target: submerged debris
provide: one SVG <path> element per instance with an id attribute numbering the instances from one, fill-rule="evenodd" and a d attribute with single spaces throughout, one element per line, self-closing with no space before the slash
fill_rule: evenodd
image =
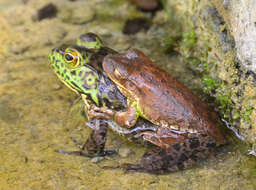
<path id="1" fill-rule="evenodd" d="M 58 11 L 56 6 L 52 3 L 50 3 L 46 5 L 45 6 L 38 10 L 37 14 L 37 18 L 35 18 L 39 21 L 44 20 L 42 19 L 52 18 L 56 17 Z"/>
<path id="2" fill-rule="evenodd" d="M 123 33 L 128 35 L 132 34 L 136 34 L 138 32 L 142 30 L 148 30 L 150 28 L 150 24 L 148 20 L 144 18 L 136 18 L 134 19 L 129 19 L 127 20 L 123 29 Z"/>

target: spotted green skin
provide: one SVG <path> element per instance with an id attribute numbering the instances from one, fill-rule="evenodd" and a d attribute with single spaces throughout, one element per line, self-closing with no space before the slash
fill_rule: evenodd
<path id="1" fill-rule="evenodd" d="M 99 93 L 99 76 L 97 72 L 91 68 L 87 67 L 91 57 L 93 53 L 97 52 L 102 46 L 103 48 L 103 43 L 101 39 L 97 35 L 93 33 L 87 33 L 82 35 L 78 38 L 76 42 L 77 46 L 86 48 L 94 51 L 77 51 L 80 62 L 78 66 L 74 68 L 70 67 L 70 63 L 68 63 L 64 56 L 64 52 L 73 49 L 71 48 L 57 48 L 53 49 L 49 55 L 50 62 L 52 67 L 54 71 L 62 82 L 67 86 L 77 93 L 83 94 L 89 96 L 94 102 L 99 107 L 99 101 L 98 97 Z"/>
<path id="2" fill-rule="evenodd" d="M 78 55 L 80 59 L 80 63 L 77 67 L 73 68 L 71 68 L 69 63 L 65 60 L 64 55 L 64 50 L 61 50 L 61 48 L 55 48 L 57 49 L 53 49 L 49 55 L 50 62 L 52 67 L 54 71 L 58 77 L 63 83 L 74 91 L 78 93 L 84 94 L 91 97 L 94 102 L 98 105 L 99 105 L 99 101 L 97 97 L 97 95 L 99 92 L 98 86 L 99 84 L 99 77 L 96 71 L 93 70 L 87 67 L 83 66 L 86 65 L 88 61 L 88 55 L 84 55 L 80 53 Z"/>
<path id="3" fill-rule="evenodd" d="M 95 50 L 96 51 L 100 49 L 102 46 L 103 48 L 103 43 L 102 41 L 96 34 L 92 33 L 87 33 L 82 35 L 77 39 L 76 44 L 79 46 L 86 47 L 86 48 Z"/>

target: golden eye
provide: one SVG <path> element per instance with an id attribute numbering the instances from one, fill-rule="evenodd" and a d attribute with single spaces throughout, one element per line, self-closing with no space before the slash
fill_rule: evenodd
<path id="1" fill-rule="evenodd" d="M 80 58 L 77 51 L 75 50 L 70 49 L 66 49 L 64 56 L 65 61 L 70 64 L 68 65 L 73 68 L 78 66 L 80 63 Z"/>

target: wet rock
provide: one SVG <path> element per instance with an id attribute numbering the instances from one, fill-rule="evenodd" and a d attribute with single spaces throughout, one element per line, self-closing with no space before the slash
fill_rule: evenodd
<path id="1" fill-rule="evenodd" d="M 150 28 L 150 24 L 148 20 L 144 18 L 137 18 L 135 19 L 131 19 L 127 20 L 123 29 L 123 33 L 128 35 L 132 34 L 136 34 L 138 32 L 142 30 L 148 30 Z"/>
<path id="2" fill-rule="evenodd" d="M 233 38 L 226 29 L 223 29 L 223 26 L 225 26 L 225 22 L 222 17 L 219 13 L 217 9 L 215 7 L 207 6 L 202 10 L 202 12 L 200 16 L 209 23 L 211 28 L 215 31 L 218 36 L 219 43 L 223 46 L 223 49 L 225 52 L 230 51 L 235 47 L 235 43 Z"/>
<path id="3" fill-rule="evenodd" d="M 159 8 L 159 1 L 157 0 L 131 0 L 131 2 L 135 4 L 138 8 L 144 11 L 153 11 Z"/>
<path id="4" fill-rule="evenodd" d="M 38 10 L 37 15 L 37 20 L 40 21 L 44 19 L 47 19 L 56 17 L 58 11 L 56 6 L 54 4 L 50 3 L 46 5 L 45 6 Z"/>

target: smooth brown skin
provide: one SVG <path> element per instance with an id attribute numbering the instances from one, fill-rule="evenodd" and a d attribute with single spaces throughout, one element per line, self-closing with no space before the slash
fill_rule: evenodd
<path id="1" fill-rule="evenodd" d="M 158 67 L 140 51 L 135 49 L 122 54 L 110 55 L 104 58 L 103 63 L 103 68 L 110 79 L 116 83 L 121 93 L 128 97 L 129 101 L 132 102 L 136 101 L 146 118 L 146 119 L 159 126 L 166 126 L 175 125 L 180 127 L 180 129 L 193 129 L 197 133 L 206 134 L 215 138 L 218 144 L 225 144 L 226 141 L 221 132 L 219 127 L 217 114 L 198 98 L 187 88 Z"/>

